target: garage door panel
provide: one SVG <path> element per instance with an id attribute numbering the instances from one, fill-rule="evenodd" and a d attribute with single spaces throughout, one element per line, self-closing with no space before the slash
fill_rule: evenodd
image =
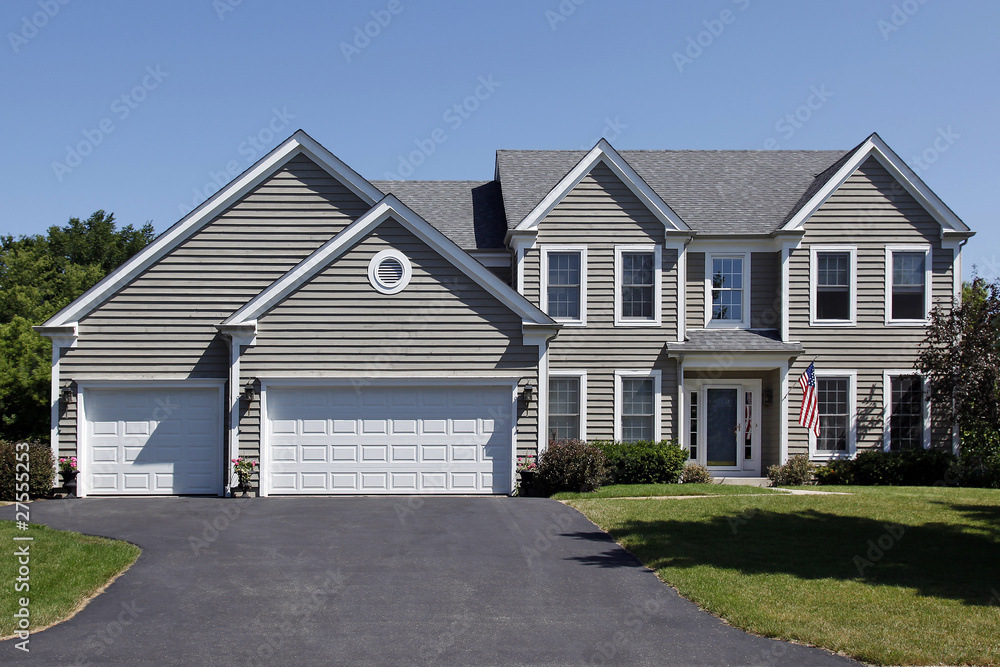
<path id="1" fill-rule="evenodd" d="M 360 385 L 356 387 L 268 387 L 266 425 L 270 490 L 275 493 L 498 493 L 508 493 L 512 452 L 511 415 L 513 398 L 510 387 L 374 387 Z"/>
<path id="2" fill-rule="evenodd" d="M 84 388 L 85 447 L 82 474 L 87 476 L 86 491 L 95 494 L 219 494 L 222 489 L 222 408 L 220 392 L 214 388 L 191 388 L 167 386 L 160 388 L 108 389 Z"/>

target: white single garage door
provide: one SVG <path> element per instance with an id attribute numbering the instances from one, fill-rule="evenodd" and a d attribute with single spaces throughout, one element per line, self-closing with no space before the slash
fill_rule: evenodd
<path id="1" fill-rule="evenodd" d="M 274 494 L 509 493 L 513 452 L 512 426 L 514 399 L 513 386 L 403 386 L 389 387 L 360 385 L 336 387 L 266 387 L 265 474 L 269 492 Z"/>
<path id="2" fill-rule="evenodd" d="M 222 391 L 220 387 L 183 388 L 179 387 L 108 389 L 85 388 L 83 392 L 84 452 L 80 466 L 85 482 L 82 490 L 89 495 L 137 495 L 221 494 L 223 468 Z"/>

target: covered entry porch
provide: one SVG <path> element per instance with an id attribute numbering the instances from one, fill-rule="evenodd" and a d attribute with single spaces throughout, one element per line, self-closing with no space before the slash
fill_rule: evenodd
<path id="1" fill-rule="evenodd" d="M 680 420 L 679 441 L 690 453 L 691 459 L 707 467 L 713 476 L 732 478 L 758 478 L 763 476 L 769 466 L 784 462 L 787 458 L 789 365 L 802 351 L 801 345 L 778 341 L 776 333 L 744 330 L 691 330 L 685 343 L 667 343 L 668 355 L 676 359 L 678 366 L 678 401 Z"/>

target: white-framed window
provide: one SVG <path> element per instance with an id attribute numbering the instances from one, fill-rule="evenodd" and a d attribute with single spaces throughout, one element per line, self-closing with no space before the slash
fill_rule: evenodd
<path id="1" fill-rule="evenodd" d="M 923 326 L 929 323 L 932 298 L 932 253 L 930 245 L 886 245 L 885 268 L 885 316 L 887 325 L 908 326 Z"/>
<path id="2" fill-rule="evenodd" d="M 566 246 L 546 245 L 541 247 L 541 265 L 540 308 L 556 321 L 572 326 L 585 326 L 587 318 L 587 246 Z"/>
<path id="3" fill-rule="evenodd" d="M 810 247 L 810 325 L 831 326 L 855 326 L 857 305 L 857 246 L 814 245 Z"/>
<path id="4" fill-rule="evenodd" d="M 853 370 L 823 369 L 816 371 L 816 381 L 817 401 L 820 418 L 820 433 L 818 437 L 810 431 L 810 458 L 816 460 L 854 457 L 856 449 L 857 430 L 856 413 L 857 373 Z"/>
<path id="5" fill-rule="evenodd" d="M 623 245 L 615 247 L 615 325 L 620 326 L 659 326 L 661 322 L 661 250 L 659 245 L 648 244 L 646 245 Z"/>
<path id="6" fill-rule="evenodd" d="M 661 440 L 661 374 L 659 370 L 616 370 L 615 374 L 614 435 L 615 440 L 626 441 L 648 440 L 657 441 Z"/>
<path id="7" fill-rule="evenodd" d="M 739 253 L 719 252 L 706 254 L 706 326 L 722 328 L 749 328 L 750 320 L 750 252 Z"/>
<path id="8" fill-rule="evenodd" d="M 930 413 L 926 379 L 912 370 L 892 370 L 883 372 L 884 430 L 884 447 L 886 451 L 899 451 L 905 449 L 927 449 L 930 445 Z"/>
<path id="9" fill-rule="evenodd" d="M 370 283 L 377 291 L 388 295 L 395 294 L 403 290 L 408 284 L 412 276 L 412 269 L 409 259 L 402 253 L 394 249 L 387 249 L 377 253 L 370 262 L 368 268 L 368 275 Z"/>
<path id="10" fill-rule="evenodd" d="M 576 370 L 550 370 L 548 382 L 548 440 L 577 439 L 586 440 L 587 388 L 587 372 Z"/>

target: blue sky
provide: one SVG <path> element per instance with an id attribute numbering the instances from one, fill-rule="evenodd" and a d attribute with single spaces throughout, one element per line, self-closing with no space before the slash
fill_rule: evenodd
<path id="1" fill-rule="evenodd" d="M 835 3 L 747 0 L 691 2 L 581 0 L 278 2 L 247 0 L 102 1 L 64 0 L 8 0 L 0 6 L 0 69 L 7 101 L 0 108 L 3 143 L 0 234 L 32 234 L 103 208 L 124 224 L 150 221 L 162 232 L 219 186 L 301 127 L 367 178 L 489 179 L 497 148 L 588 149 L 604 134 L 617 149 L 849 149 L 876 130 L 978 234 L 965 249 L 966 273 L 974 263 L 985 276 L 1000 275 L 1000 235 L 992 199 L 997 182 L 1000 45 L 993 32 L 1000 21 L 1000 3 L 981 1 L 904 0 L 842 0 Z"/>

